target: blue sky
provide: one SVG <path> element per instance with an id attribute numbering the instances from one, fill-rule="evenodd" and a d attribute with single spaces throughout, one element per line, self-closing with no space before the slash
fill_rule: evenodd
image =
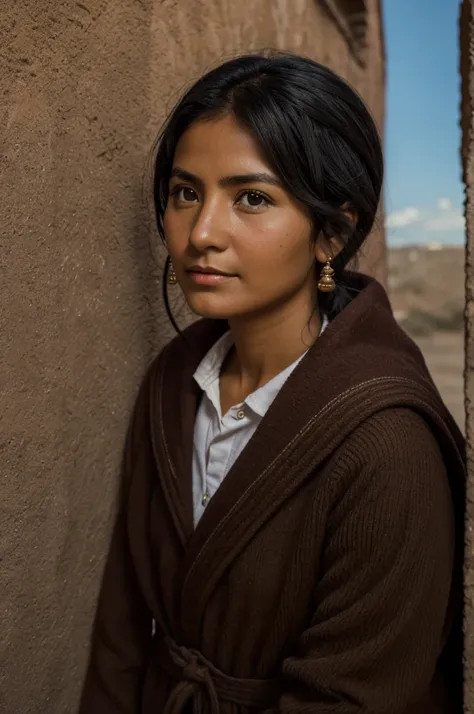
<path id="1" fill-rule="evenodd" d="M 458 17 L 460 3 L 456 0 L 384 0 L 385 30 L 387 49 L 387 92 L 385 153 L 386 157 L 386 202 L 388 242 L 392 245 L 433 242 L 464 243 L 462 211 L 463 193 L 459 153 L 460 141 L 459 115 L 460 83 L 458 75 Z"/>

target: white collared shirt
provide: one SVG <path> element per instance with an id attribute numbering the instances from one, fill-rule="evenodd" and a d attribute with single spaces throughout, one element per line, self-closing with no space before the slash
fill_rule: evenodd
<path id="1" fill-rule="evenodd" d="M 192 472 L 193 482 L 194 525 L 197 526 L 209 499 L 213 496 L 238 457 L 255 432 L 259 424 L 285 382 L 304 356 L 306 352 L 295 361 L 260 388 L 248 395 L 244 401 L 231 407 L 226 414 L 222 415 L 221 411 L 219 382 L 222 365 L 233 344 L 232 334 L 229 330 L 212 346 L 199 365 L 193 377 L 203 392 L 196 419 L 194 431 Z M 325 317 L 321 329 L 321 334 L 328 323 Z"/>

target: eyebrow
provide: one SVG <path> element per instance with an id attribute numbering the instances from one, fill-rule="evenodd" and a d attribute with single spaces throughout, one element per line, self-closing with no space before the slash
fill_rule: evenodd
<path id="1" fill-rule="evenodd" d="M 223 177 L 218 181 L 218 185 L 223 188 L 231 186 L 237 186 L 252 183 L 263 183 L 283 188 L 282 183 L 276 177 L 264 172 L 259 173 L 249 173 Z M 177 166 L 172 169 L 170 179 L 174 177 L 191 182 L 202 187 L 204 182 L 197 176 Z"/>

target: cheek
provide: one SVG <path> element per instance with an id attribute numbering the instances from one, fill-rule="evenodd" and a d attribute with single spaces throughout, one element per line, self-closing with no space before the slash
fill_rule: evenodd
<path id="1" fill-rule="evenodd" d="M 238 251 L 242 260 L 252 271 L 252 265 L 261 270 L 263 265 L 270 279 L 272 271 L 284 272 L 289 275 L 298 274 L 307 269 L 312 260 L 311 239 L 311 230 L 307 222 L 302 222 L 297 216 L 295 220 L 267 226 L 257 233 L 253 234 L 240 244 Z"/>

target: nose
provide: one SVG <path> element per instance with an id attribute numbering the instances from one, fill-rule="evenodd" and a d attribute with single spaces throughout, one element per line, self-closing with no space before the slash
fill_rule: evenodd
<path id="1" fill-rule="evenodd" d="M 203 252 L 212 249 L 219 251 L 225 250 L 228 245 L 229 225 L 230 218 L 228 209 L 225 199 L 221 197 L 215 197 L 200 204 L 199 208 L 193 218 L 189 236 L 189 244 L 199 252 Z"/>

